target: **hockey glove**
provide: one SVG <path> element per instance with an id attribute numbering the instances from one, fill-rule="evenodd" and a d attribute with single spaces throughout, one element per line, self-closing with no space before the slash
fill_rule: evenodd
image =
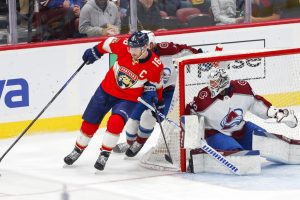
<path id="1" fill-rule="evenodd" d="M 95 62 L 96 60 L 100 59 L 102 55 L 98 50 L 96 46 L 92 47 L 94 48 L 90 48 L 85 51 L 82 57 L 83 61 L 87 62 L 85 63 L 87 64 L 91 64 Z"/>
<path id="2" fill-rule="evenodd" d="M 159 101 L 159 102 L 155 104 L 155 106 L 158 112 L 163 114 L 166 115 L 164 112 L 165 106 L 164 101 Z M 154 116 L 156 119 L 156 113 L 152 111 L 153 118 Z M 164 120 L 162 117 L 158 116 L 159 117 L 161 122 Z"/>
<path id="3" fill-rule="evenodd" d="M 145 83 L 144 87 L 144 91 L 142 95 L 142 99 L 148 103 L 148 104 L 153 105 L 153 103 L 157 103 L 158 101 L 158 99 L 155 85 L 152 84 L 147 82 L 148 83 Z"/>
<path id="4" fill-rule="evenodd" d="M 202 48 L 198 48 L 200 49 L 197 49 L 198 53 L 203 53 L 203 52 Z"/>
<path id="5" fill-rule="evenodd" d="M 287 125 L 287 126 L 291 128 L 295 128 L 297 126 L 298 122 L 297 117 L 295 115 L 293 110 L 283 109 L 278 109 L 271 106 L 268 111 L 268 116 L 272 118 L 275 118 L 278 123 L 283 123 Z"/>

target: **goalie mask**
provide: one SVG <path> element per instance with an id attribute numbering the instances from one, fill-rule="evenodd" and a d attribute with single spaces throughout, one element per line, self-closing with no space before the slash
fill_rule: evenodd
<path id="1" fill-rule="evenodd" d="M 211 93 L 211 98 L 213 98 L 215 97 L 221 92 L 225 89 L 229 87 L 230 83 L 229 77 L 225 69 L 221 68 L 212 68 L 210 72 L 208 77 L 209 83 L 208 87 Z"/>

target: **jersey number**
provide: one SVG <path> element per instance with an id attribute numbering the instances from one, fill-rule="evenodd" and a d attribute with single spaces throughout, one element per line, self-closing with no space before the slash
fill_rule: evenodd
<path id="1" fill-rule="evenodd" d="M 155 57 L 153 61 L 152 59 L 152 63 L 157 67 L 158 67 L 162 64 L 160 60 L 156 57 Z"/>

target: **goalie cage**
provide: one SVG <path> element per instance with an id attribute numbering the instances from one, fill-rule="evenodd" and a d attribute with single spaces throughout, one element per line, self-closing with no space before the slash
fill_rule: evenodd
<path id="1" fill-rule="evenodd" d="M 289 107 L 294 110 L 299 120 L 300 106 L 300 47 L 295 49 L 259 50 L 249 50 L 227 51 L 197 54 L 182 57 L 174 60 L 174 64 L 177 68 L 178 72 L 176 87 L 167 117 L 180 125 L 180 116 L 184 114 L 185 105 L 192 101 L 193 97 L 197 95 L 200 89 L 207 86 L 207 80 L 208 72 L 215 63 L 221 67 L 225 67 L 231 79 L 247 80 L 251 85 L 254 91 L 268 100 L 275 106 L 280 107 Z M 173 160 L 173 165 L 166 161 L 164 155 L 168 153 L 161 132 L 158 139 L 157 144 L 142 156 L 140 160 L 140 165 L 147 168 L 159 170 L 176 171 L 186 172 L 188 154 L 183 146 L 184 142 L 184 134 L 180 129 L 164 120 L 163 127 L 167 143 Z M 290 129 L 281 124 L 275 124 L 266 123 L 261 119 L 250 113 L 246 115 L 246 119 L 255 123 L 273 133 L 284 135 L 290 138 L 297 139 L 300 135 L 299 125 L 295 129 Z"/>

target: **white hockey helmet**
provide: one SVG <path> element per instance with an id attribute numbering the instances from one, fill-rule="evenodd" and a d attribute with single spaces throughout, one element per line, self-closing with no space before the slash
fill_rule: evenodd
<path id="1" fill-rule="evenodd" d="M 227 73 L 224 68 L 220 67 L 218 68 L 212 68 L 209 73 L 208 78 L 209 83 L 208 87 L 211 93 L 211 98 L 213 98 L 215 97 L 221 92 L 225 89 L 229 87 L 230 83 L 229 77 Z"/>
<path id="2" fill-rule="evenodd" d="M 141 30 L 142 33 L 146 33 L 148 35 L 149 39 L 149 46 L 152 42 L 154 46 L 155 43 L 156 44 L 155 40 L 155 36 L 153 32 L 149 30 Z"/>

